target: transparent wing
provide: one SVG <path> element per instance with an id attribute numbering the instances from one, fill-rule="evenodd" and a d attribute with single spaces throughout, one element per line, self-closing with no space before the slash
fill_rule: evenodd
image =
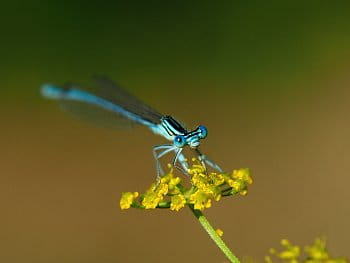
<path id="1" fill-rule="evenodd" d="M 82 119 L 92 121 L 99 125 L 118 128 L 127 126 L 128 127 L 132 126 L 132 122 L 145 125 L 151 128 L 159 124 L 162 117 L 158 112 L 124 90 L 119 87 L 106 77 L 99 76 L 94 78 L 95 85 L 82 85 L 74 83 L 68 83 L 62 87 L 50 84 L 44 84 L 41 88 L 42 95 L 50 99 L 58 100 L 63 108 Z"/>
<path id="2" fill-rule="evenodd" d="M 141 118 L 154 124 L 159 124 L 162 116 L 159 112 L 154 109 L 140 100 L 123 89 L 117 85 L 110 79 L 104 76 L 94 76 L 93 81 L 96 86 L 92 93 L 117 105 L 121 106 L 125 110 L 129 112 L 133 113 L 137 115 Z"/>
<path id="3" fill-rule="evenodd" d="M 86 121 L 96 126 L 105 128 L 121 130 L 128 129 L 136 126 L 136 123 L 126 118 L 121 115 L 111 111 L 108 111 L 100 107 L 90 104 L 78 101 L 68 100 L 59 100 L 59 103 L 62 109 L 70 113 L 79 119 Z"/>

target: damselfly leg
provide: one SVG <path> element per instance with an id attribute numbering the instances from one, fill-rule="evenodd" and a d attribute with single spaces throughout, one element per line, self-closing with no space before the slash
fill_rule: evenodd
<path id="1" fill-rule="evenodd" d="M 202 164 L 205 168 L 206 170 L 206 164 L 215 170 L 221 173 L 223 172 L 223 171 L 219 165 L 218 165 L 207 157 L 207 156 L 202 154 L 197 148 L 196 150 L 195 150 L 198 155 L 198 157 Z"/>
<path id="2" fill-rule="evenodd" d="M 164 175 L 164 172 L 160 162 L 160 158 L 173 151 L 175 152 L 175 155 L 172 161 L 172 165 L 176 168 L 182 172 L 187 175 L 188 165 L 186 159 L 182 153 L 182 149 L 170 144 L 167 145 L 158 145 L 153 147 L 153 155 L 155 159 L 156 162 L 156 166 L 157 178 L 159 178 Z M 182 167 L 182 168 L 176 165 L 178 161 Z"/>
<path id="3" fill-rule="evenodd" d="M 185 172 L 186 170 L 185 174 L 189 174 L 187 172 L 189 168 L 187 161 L 187 160 L 183 154 L 184 153 L 179 153 L 178 156 L 178 160 L 182 166 L 184 170 Z"/>
<path id="4" fill-rule="evenodd" d="M 188 168 L 189 170 L 188 164 L 186 159 L 182 153 L 183 148 L 177 148 L 179 149 L 175 150 L 175 155 L 173 161 L 173 166 L 179 170 L 181 172 L 188 176 Z M 182 167 L 177 166 L 176 163 L 178 162 L 180 163 Z"/>
<path id="5" fill-rule="evenodd" d="M 158 145 L 153 147 L 153 155 L 155 159 L 156 163 L 156 168 L 157 178 L 160 178 L 163 174 L 164 176 L 164 172 L 160 163 L 159 159 L 168 153 L 177 149 L 177 147 L 171 144 L 166 144 L 168 145 Z M 161 152 L 157 152 L 161 150 L 164 150 Z"/>

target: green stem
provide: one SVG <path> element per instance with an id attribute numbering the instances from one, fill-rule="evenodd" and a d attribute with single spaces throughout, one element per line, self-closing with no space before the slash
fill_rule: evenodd
<path id="1" fill-rule="evenodd" d="M 202 226 L 215 243 L 221 250 L 230 261 L 231 262 L 236 263 L 240 263 L 239 259 L 238 259 L 226 245 L 220 237 L 216 232 L 214 228 L 211 226 L 209 222 L 200 210 L 194 209 L 194 205 L 189 205 L 189 206 L 191 210 L 198 220 Z"/>

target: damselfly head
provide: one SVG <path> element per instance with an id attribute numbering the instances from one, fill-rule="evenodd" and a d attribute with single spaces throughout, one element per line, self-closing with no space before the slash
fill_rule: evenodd
<path id="1" fill-rule="evenodd" d="M 200 140 L 206 138 L 208 132 L 205 126 L 201 125 L 197 127 L 198 128 L 190 132 L 183 134 L 175 136 L 173 142 L 175 146 L 181 148 L 185 146 L 185 145 L 189 145 L 191 148 L 195 148 L 199 146 L 200 144 Z"/>
<path id="2" fill-rule="evenodd" d="M 201 125 L 196 129 L 187 134 L 186 139 L 187 139 L 187 143 L 191 148 L 195 148 L 199 146 L 200 144 L 200 140 L 206 138 L 208 133 L 207 129 L 205 126 Z"/>
<path id="3" fill-rule="evenodd" d="M 161 120 L 161 125 L 163 133 L 168 138 L 173 140 L 173 145 L 179 148 L 182 148 L 187 145 L 193 148 L 197 148 L 200 144 L 200 140 L 206 138 L 208 132 L 206 126 L 200 125 L 195 129 L 189 132 L 188 132 L 186 128 L 170 116 L 164 116 Z"/>

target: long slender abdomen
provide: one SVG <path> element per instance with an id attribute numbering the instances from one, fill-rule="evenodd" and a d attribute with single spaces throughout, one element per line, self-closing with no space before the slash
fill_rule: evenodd
<path id="1" fill-rule="evenodd" d="M 51 99 L 61 99 L 63 98 L 66 91 L 66 90 L 60 87 L 50 84 L 43 84 L 41 88 L 41 94 L 45 97 Z"/>
<path id="2" fill-rule="evenodd" d="M 93 94 L 79 89 L 71 88 L 64 88 L 50 84 L 44 84 L 41 88 L 41 94 L 46 97 L 50 99 L 61 100 L 69 100 L 87 103 L 93 105 L 97 106 L 105 110 L 114 112 L 130 120 L 147 126 L 153 130 L 158 126 L 152 123 L 147 120 L 143 119 L 139 116 L 134 113 L 129 111 L 125 109 L 119 105 L 113 103 L 103 98 L 96 96 Z"/>

